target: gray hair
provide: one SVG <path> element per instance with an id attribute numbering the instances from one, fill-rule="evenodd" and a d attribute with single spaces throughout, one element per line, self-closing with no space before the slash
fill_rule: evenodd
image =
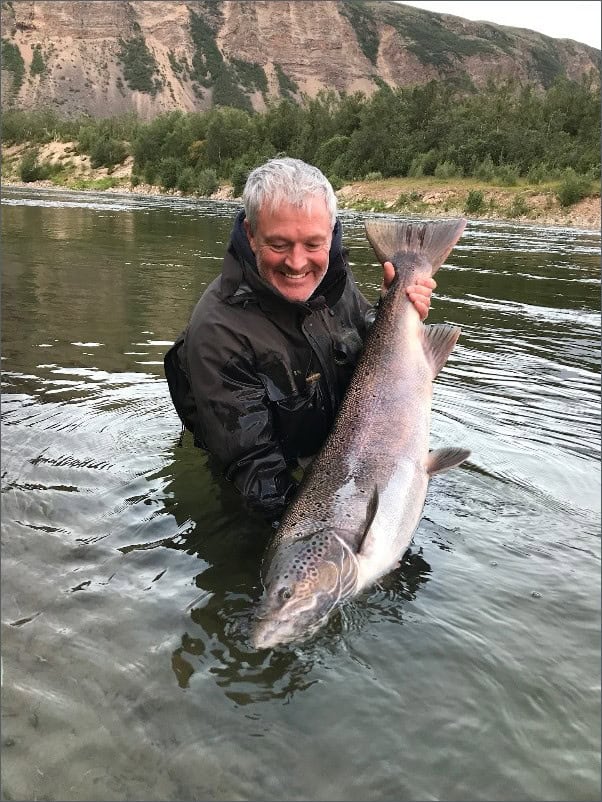
<path id="1" fill-rule="evenodd" d="M 333 188 L 328 180 L 319 169 L 298 159 L 285 157 L 272 159 L 254 169 L 248 176 L 242 197 L 246 216 L 252 231 L 255 231 L 259 210 L 266 206 L 273 208 L 281 202 L 285 201 L 301 209 L 307 209 L 311 200 L 316 197 L 323 197 L 330 215 L 333 228 L 336 222 L 337 202 Z"/>

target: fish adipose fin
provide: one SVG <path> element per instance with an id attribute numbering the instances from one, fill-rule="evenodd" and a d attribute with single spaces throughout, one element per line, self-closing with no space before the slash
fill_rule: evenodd
<path id="1" fill-rule="evenodd" d="M 431 266 L 431 275 L 435 274 L 447 257 L 462 234 L 467 222 L 464 218 L 424 222 L 410 222 L 406 221 L 373 219 L 365 221 L 366 235 L 378 258 L 382 263 L 386 261 L 395 262 L 398 255 L 405 253 L 416 253 L 423 257 Z"/>
<path id="2" fill-rule="evenodd" d="M 433 371 L 433 378 L 435 378 L 444 366 L 460 335 L 461 331 L 459 327 L 448 324 L 435 324 L 424 327 L 424 349 Z"/>
<path id="3" fill-rule="evenodd" d="M 459 465 L 469 457 L 471 452 L 469 450 L 461 448 L 445 448 L 430 451 L 427 458 L 427 472 L 431 475 L 448 470 Z"/>

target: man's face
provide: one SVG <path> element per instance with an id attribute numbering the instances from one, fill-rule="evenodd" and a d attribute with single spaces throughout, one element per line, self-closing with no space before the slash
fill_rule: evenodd
<path id="1" fill-rule="evenodd" d="M 332 234 L 332 227 L 325 201 L 320 196 L 312 199 L 306 210 L 284 202 L 272 208 L 262 208 L 258 214 L 255 233 L 251 232 L 248 220 L 244 221 L 246 232 L 256 259 L 260 276 L 289 300 L 301 302 L 308 300 L 327 272 Z"/>

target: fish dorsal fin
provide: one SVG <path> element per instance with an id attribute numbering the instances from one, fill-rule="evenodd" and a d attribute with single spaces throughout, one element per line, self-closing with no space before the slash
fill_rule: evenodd
<path id="1" fill-rule="evenodd" d="M 363 556 L 368 556 L 370 551 L 370 545 L 371 539 L 369 534 L 377 512 L 379 503 L 379 496 L 378 487 L 375 485 L 367 506 L 366 515 L 363 534 L 358 544 L 357 553 Z"/>
<path id="2" fill-rule="evenodd" d="M 427 471 L 429 475 L 445 471 L 459 465 L 469 457 L 471 452 L 462 448 L 453 447 L 434 450 L 429 453 L 427 459 Z"/>
<path id="3" fill-rule="evenodd" d="M 437 376 L 439 372 L 444 366 L 459 337 L 461 330 L 459 327 L 448 324 L 432 324 L 424 327 L 424 344 L 425 352 L 433 370 L 433 379 Z"/>

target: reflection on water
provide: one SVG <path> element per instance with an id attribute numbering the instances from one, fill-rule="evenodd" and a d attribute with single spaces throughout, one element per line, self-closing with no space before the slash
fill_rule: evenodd
<path id="1" fill-rule="evenodd" d="M 231 488 L 185 435 L 183 445 L 162 372 L 162 354 L 183 326 L 196 299 L 218 270 L 237 205 L 179 199 L 11 190 L 3 195 L 2 455 L 3 791 L 5 798 L 94 799 L 598 799 L 600 795 L 600 577 L 599 234 L 589 232 L 494 223 L 471 223 L 438 279 L 431 320 L 459 323 L 463 335 L 434 388 L 432 447 L 467 446 L 472 453 L 468 464 L 431 481 L 423 519 L 401 568 L 338 611 L 321 631 L 304 644 L 256 653 L 248 644 L 249 625 L 261 591 L 259 566 L 272 529 L 243 512 Z M 381 282 L 358 215 L 344 214 L 343 226 L 357 280 L 368 297 L 375 299 Z"/>

